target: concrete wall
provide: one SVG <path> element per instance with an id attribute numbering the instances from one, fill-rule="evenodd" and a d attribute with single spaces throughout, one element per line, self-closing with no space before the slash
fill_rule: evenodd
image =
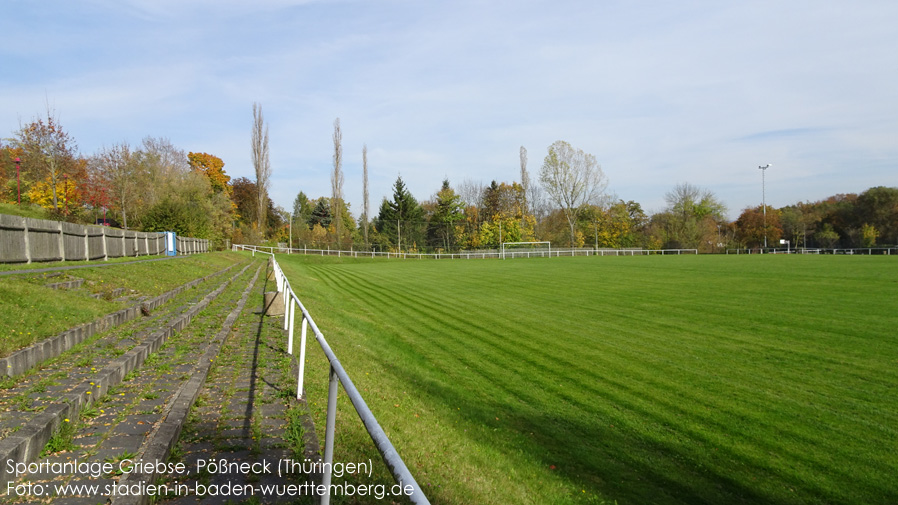
<path id="1" fill-rule="evenodd" d="M 138 232 L 100 226 L 88 226 L 69 223 L 0 214 L 0 263 L 24 263 L 54 261 L 81 261 L 98 260 L 126 256 L 138 256 L 162 254 L 165 246 L 164 234 L 155 232 Z M 209 251 L 209 240 L 186 237 L 177 237 L 177 254 L 192 254 Z"/>

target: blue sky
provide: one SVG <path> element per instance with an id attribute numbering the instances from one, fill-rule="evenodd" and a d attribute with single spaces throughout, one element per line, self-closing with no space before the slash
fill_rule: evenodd
<path id="1" fill-rule="evenodd" d="M 609 179 L 609 190 L 622 199 L 639 201 L 648 212 L 664 208 L 664 194 L 681 181 L 708 188 L 727 204 L 732 219 L 745 207 L 761 204 L 761 164 L 773 164 L 766 174 L 767 202 L 775 207 L 883 185 L 898 187 L 898 3 L 891 1 L 567 1 L 253 0 L 6 0 L 0 24 L 0 136 L 6 137 L 50 106 L 86 155 L 121 140 L 136 145 L 146 136 L 165 137 L 187 151 L 205 151 L 223 158 L 229 176 L 254 178 L 250 160 L 252 102 L 260 102 L 271 132 L 272 199 L 287 209 L 300 189 L 312 197 L 330 194 L 333 120 L 342 119 L 346 198 L 357 216 L 361 205 L 361 148 L 367 143 L 373 213 L 399 173 L 419 200 L 431 198 L 446 176 L 451 182 L 519 180 L 519 146 L 528 148 L 531 177 L 536 177 L 549 144 L 561 139 L 596 156 Z"/>

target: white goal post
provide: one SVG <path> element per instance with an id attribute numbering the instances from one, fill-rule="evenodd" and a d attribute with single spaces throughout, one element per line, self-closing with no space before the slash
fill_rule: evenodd
<path id="1" fill-rule="evenodd" d="M 547 256 L 551 257 L 551 243 L 548 241 L 535 241 L 531 242 L 503 242 L 501 245 L 501 259 L 505 260 L 508 246 L 532 246 L 531 248 L 525 251 L 513 251 L 509 252 L 512 258 L 518 256 L 525 257 L 523 256 L 530 257 L 532 253 L 535 256 Z M 541 245 L 547 246 L 544 248 L 536 248 Z"/>

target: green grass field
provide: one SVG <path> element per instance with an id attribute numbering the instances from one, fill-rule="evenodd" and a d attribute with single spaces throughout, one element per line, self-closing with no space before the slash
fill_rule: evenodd
<path id="1" fill-rule="evenodd" d="M 898 504 L 898 268 L 893 257 L 707 256 L 493 260 L 358 260 L 280 255 L 278 260 L 367 402 L 433 503 L 449 503 L 792 504 Z M 345 395 L 341 397 L 336 456 L 341 461 L 379 459 Z M 327 369 L 317 345 L 311 342 L 307 389 L 317 427 L 324 425 Z"/>

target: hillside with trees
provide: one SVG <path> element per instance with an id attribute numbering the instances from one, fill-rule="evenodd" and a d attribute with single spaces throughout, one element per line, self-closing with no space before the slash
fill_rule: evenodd
<path id="1" fill-rule="evenodd" d="M 344 164 L 340 118 L 334 120 L 332 194 L 314 197 L 299 189 L 290 212 L 273 204 L 267 192 L 272 171 L 268 149 L 268 129 L 259 104 L 253 104 L 251 143 L 256 181 L 243 177 L 233 179 L 227 174 L 225 161 L 211 153 L 186 151 L 164 138 L 146 137 L 138 146 L 115 141 L 91 154 L 79 153 L 77 142 L 50 112 L 29 122 L 0 143 L 0 203 L 10 212 L 81 223 L 104 223 L 141 231 L 168 231 L 211 240 L 216 248 L 232 243 L 292 243 L 294 247 L 417 252 L 448 252 L 498 248 L 502 242 L 549 241 L 558 247 L 597 248 L 695 249 L 710 253 L 734 248 L 755 249 L 787 239 L 793 247 L 822 248 L 856 248 L 898 244 L 898 188 L 878 186 L 857 194 L 840 194 L 815 202 L 800 202 L 780 208 L 758 206 L 744 209 L 735 221 L 726 220 L 727 206 L 709 189 L 683 182 L 665 194 L 666 208 L 649 216 L 638 202 L 618 200 L 608 192 L 609 182 L 595 156 L 559 140 L 549 146 L 535 178 L 529 175 L 527 149 L 520 148 L 521 181 L 434 181 L 434 193 L 421 200 L 411 193 L 400 175 L 374 212 L 368 211 L 367 146 L 363 146 L 364 205 L 356 218 L 343 192 Z"/>

